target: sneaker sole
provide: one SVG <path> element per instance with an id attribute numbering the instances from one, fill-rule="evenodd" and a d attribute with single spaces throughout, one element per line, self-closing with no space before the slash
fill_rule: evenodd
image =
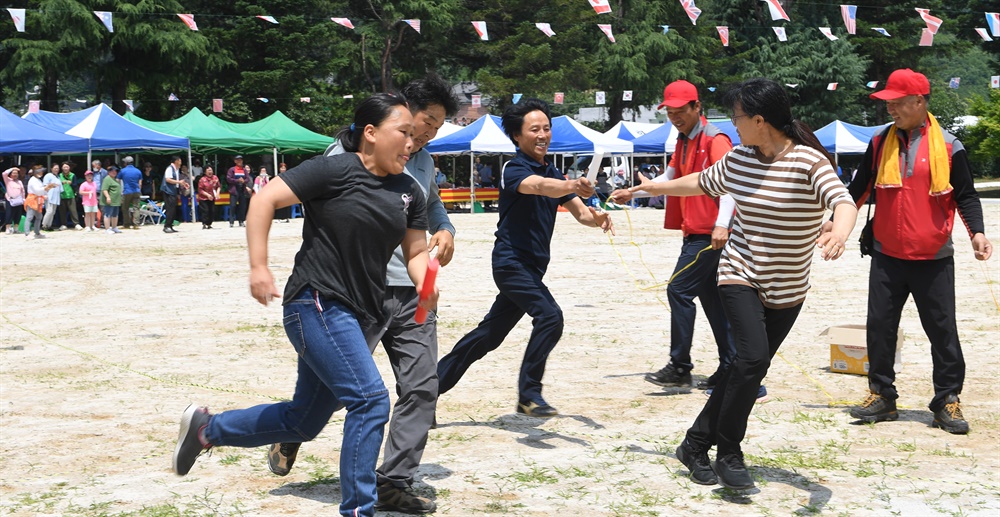
<path id="1" fill-rule="evenodd" d="M 649 377 L 645 377 L 644 380 L 648 382 L 661 387 L 670 388 L 688 388 L 692 387 L 692 382 L 684 383 L 666 383 L 658 381 Z"/>
<path id="2" fill-rule="evenodd" d="M 172 468 L 175 474 L 184 475 L 179 473 L 178 466 L 178 457 L 181 451 L 184 439 L 188 433 L 195 413 L 198 409 L 198 405 L 192 404 L 187 407 L 182 415 L 180 430 L 177 443 L 172 459 Z"/>
<path id="3" fill-rule="evenodd" d="M 886 421 L 894 421 L 898 420 L 898 411 L 893 411 L 888 413 L 870 416 L 858 416 L 852 413 L 851 414 L 852 417 L 857 419 L 866 423 L 876 423 Z"/>
<path id="4" fill-rule="evenodd" d="M 951 434 L 956 434 L 961 435 L 968 434 L 969 430 L 968 426 L 964 427 L 958 427 L 950 426 L 940 421 L 935 419 L 932 423 L 932 427 L 941 429 Z"/>
<path id="5" fill-rule="evenodd" d="M 675 455 L 680 462 L 688 469 L 689 473 L 688 478 L 697 484 L 709 486 L 719 484 L 718 476 L 709 482 L 710 481 L 703 481 L 695 478 L 693 469 L 689 464 L 687 455 L 684 451 L 683 447 L 679 446 L 675 451 Z"/>
<path id="6" fill-rule="evenodd" d="M 720 476 L 717 483 L 726 488 L 733 490 L 749 490 L 755 488 L 755 484 L 751 483 L 747 485 L 738 486 L 729 484 L 723 481 L 723 480 Z"/>

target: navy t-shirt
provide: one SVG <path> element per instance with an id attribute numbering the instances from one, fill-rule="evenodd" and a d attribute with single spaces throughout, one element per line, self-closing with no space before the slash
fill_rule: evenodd
<path id="1" fill-rule="evenodd" d="M 284 303 L 288 303 L 306 286 L 312 287 L 321 297 L 334 299 L 352 310 L 363 328 L 383 323 L 382 302 L 385 289 L 386 268 L 395 248 L 401 244 L 407 229 L 426 231 L 428 227 L 424 195 L 415 181 L 408 174 L 390 175 L 383 178 L 369 172 L 355 153 L 346 153 L 329 157 L 317 156 L 283 173 L 281 178 L 304 205 L 303 243 L 295 258 L 294 267 L 284 291 Z"/>
<path id="2" fill-rule="evenodd" d="M 530 194 L 522 194 L 517 191 L 519 185 L 526 178 L 534 175 L 566 181 L 563 175 L 551 164 L 540 164 L 519 150 L 514 158 L 502 168 L 499 179 L 499 217 L 492 259 L 494 268 L 510 265 L 530 265 L 544 273 L 550 260 L 550 245 L 558 207 L 576 197 L 574 193 L 558 198 Z"/>

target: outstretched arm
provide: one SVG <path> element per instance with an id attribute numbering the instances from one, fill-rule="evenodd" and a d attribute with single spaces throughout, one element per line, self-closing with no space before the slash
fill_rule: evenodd
<path id="1" fill-rule="evenodd" d="M 610 231 L 612 235 L 616 234 L 609 214 L 602 212 L 599 214 L 595 208 L 586 206 L 578 196 L 562 205 L 576 218 L 576 220 L 580 223 L 586 226 L 593 227 L 600 227 L 605 233 Z"/>
<path id="2" fill-rule="evenodd" d="M 644 191 L 654 196 L 660 195 L 681 196 L 692 196 L 706 194 L 699 185 L 699 178 L 701 173 L 693 173 L 677 179 L 664 182 L 655 182 L 639 175 L 640 184 L 627 189 L 634 194 L 640 191 Z"/>
<path id="3" fill-rule="evenodd" d="M 275 210 L 301 202 L 281 178 L 276 178 L 270 188 L 262 190 L 260 194 L 252 198 L 246 216 L 246 232 L 250 263 L 250 288 L 252 297 L 265 306 L 274 298 L 280 298 L 281 294 L 277 289 L 274 282 L 273 276 L 268 267 L 268 237 Z"/>

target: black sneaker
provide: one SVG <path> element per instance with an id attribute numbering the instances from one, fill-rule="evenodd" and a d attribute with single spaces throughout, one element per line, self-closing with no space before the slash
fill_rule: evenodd
<path id="1" fill-rule="evenodd" d="M 290 471 L 296 459 L 301 443 L 276 443 L 271 445 L 268 454 L 268 466 L 270 471 L 275 474 L 281 476 L 286 476 Z"/>
<path id="2" fill-rule="evenodd" d="M 707 378 L 698 382 L 696 386 L 699 389 L 705 390 L 714 388 L 717 384 L 722 375 L 718 372 L 716 372 Z"/>
<path id="3" fill-rule="evenodd" d="M 434 512 L 436 509 L 436 504 L 432 501 L 426 498 L 418 496 L 413 492 L 411 487 L 400 488 L 394 485 L 390 482 L 385 482 L 377 484 L 377 501 L 374 507 L 378 510 L 399 512 L 413 514 L 425 514 Z"/>
<path id="4" fill-rule="evenodd" d="M 714 464 L 714 470 L 718 478 L 719 484 L 727 488 L 738 490 L 747 490 L 755 487 L 752 477 L 746 467 L 744 461 L 742 453 L 732 453 L 718 458 Z"/>
<path id="5" fill-rule="evenodd" d="M 951 394 L 946 397 L 946 405 L 940 410 L 934 413 L 933 427 L 940 428 L 952 434 L 966 434 L 970 431 L 968 423 L 964 418 L 960 406 L 959 398 L 955 394 Z"/>
<path id="6" fill-rule="evenodd" d="M 656 385 L 664 387 L 691 387 L 692 383 L 692 377 L 690 372 L 677 367 L 670 363 L 663 368 L 656 372 L 645 374 L 645 380 Z"/>
<path id="7" fill-rule="evenodd" d="M 850 411 L 850 416 L 868 423 L 874 423 L 884 421 L 894 421 L 898 419 L 898 415 L 895 400 L 891 400 L 871 391 L 861 405 L 854 408 Z"/>
<path id="8" fill-rule="evenodd" d="M 675 454 L 678 460 L 688 468 L 690 479 L 696 483 L 704 485 L 714 485 L 718 483 L 718 479 L 711 467 L 707 452 L 697 450 L 685 439 L 682 443 L 676 450 Z"/>
<path id="9" fill-rule="evenodd" d="M 529 416 L 543 418 L 553 417 L 558 415 L 558 411 L 553 407 L 543 400 L 540 399 L 536 401 L 518 402 L 516 409 L 517 413 Z"/>
<path id="10" fill-rule="evenodd" d="M 200 436 L 202 429 L 207 426 L 211 415 L 206 407 L 202 407 L 191 404 L 186 409 L 182 415 L 178 440 L 173 457 L 172 468 L 177 475 L 183 476 L 188 473 L 198 457 L 202 452 L 211 448 L 211 444 L 204 444 Z"/>

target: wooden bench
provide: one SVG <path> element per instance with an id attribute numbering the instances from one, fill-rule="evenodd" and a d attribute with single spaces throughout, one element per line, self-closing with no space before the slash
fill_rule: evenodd
<path id="1" fill-rule="evenodd" d="M 466 206 L 470 205 L 474 202 L 497 202 L 499 199 L 499 189 L 495 188 L 487 188 L 477 188 L 473 191 L 469 188 L 457 188 L 439 189 L 440 197 L 446 208 L 450 210 L 456 209 L 460 206 Z"/>

